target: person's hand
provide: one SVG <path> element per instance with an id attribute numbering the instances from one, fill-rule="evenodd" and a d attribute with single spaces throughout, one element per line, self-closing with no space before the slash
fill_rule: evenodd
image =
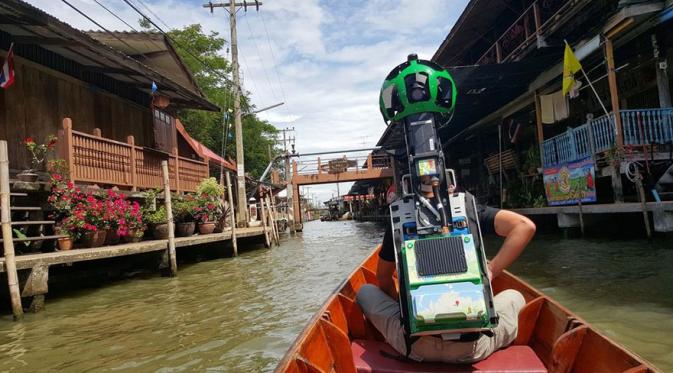
<path id="1" fill-rule="evenodd" d="M 489 282 L 492 282 L 493 278 L 493 276 L 492 272 L 490 268 L 490 264 L 488 265 L 487 266 L 487 275 L 489 279 Z"/>

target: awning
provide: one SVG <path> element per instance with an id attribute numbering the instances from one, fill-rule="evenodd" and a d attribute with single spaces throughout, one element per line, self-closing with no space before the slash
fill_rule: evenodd
<path id="1" fill-rule="evenodd" d="M 203 158 L 207 159 L 210 163 L 214 163 L 219 166 L 223 166 L 231 171 L 236 172 L 236 168 L 234 163 L 230 161 L 226 160 L 195 139 L 191 137 L 182 124 L 179 119 L 176 119 L 176 128 L 178 132 L 187 142 L 198 155 Z"/>

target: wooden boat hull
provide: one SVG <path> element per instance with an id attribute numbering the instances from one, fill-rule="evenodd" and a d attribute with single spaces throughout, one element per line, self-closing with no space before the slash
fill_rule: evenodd
<path id="1" fill-rule="evenodd" d="M 585 321 L 552 299 L 544 295 L 522 280 L 506 272 L 493 281 L 493 290 L 496 294 L 506 289 L 516 289 L 524 295 L 527 303 L 520 313 L 518 335 L 512 346 L 497 352 L 484 361 L 470 365 L 459 365 L 401 362 L 386 356 L 377 349 L 386 350 L 382 336 L 364 317 L 354 299 L 361 286 L 368 283 L 378 285 L 375 272 L 378 261 L 378 248 L 338 287 L 297 338 L 277 367 L 275 372 L 435 372 L 442 371 L 461 372 L 514 371 L 585 372 L 657 372 L 655 368 L 643 359 L 598 332 Z"/>

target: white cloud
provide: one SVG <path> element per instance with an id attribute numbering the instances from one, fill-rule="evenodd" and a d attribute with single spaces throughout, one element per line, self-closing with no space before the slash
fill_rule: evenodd
<path id="1" fill-rule="evenodd" d="M 283 101 L 285 105 L 259 114 L 279 128 L 294 126 L 296 130 L 296 146 L 299 153 L 374 146 L 385 127 L 378 108 L 378 92 L 383 79 L 392 68 L 405 60 L 408 53 L 417 53 L 422 58 L 430 58 L 466 5 L 467 0 L 371 0 L 365 3 L 358 2 L 305 0 L 266 0 L 259 13 L 249 8 L 247 13 L 239 12 L 238 30 L 243 80 L 246 89 L 252 93 L 252 101 L 259 109 Z M 161 0 L 143 0 L 155 13 L 172 27 L 180 27 L 195 23 L 201 24 L 204 30 L 218 32 L 229 40 L 228 14 L 219 8 L 212 14 L 197 1 Z M 27 0 L 32 4 L 79 29 L 93 29 L 97 27 L 60 1 L 46 0 Z M 125 30 L 129 28 L 101 8 L 92 0 L 68 0 L 108 29 Z M 98 0 L 135 27 L 140 16 L 122 1 Z M 336 186 L 314 186 L 310 191 L 323 199 L 329 198 Z M 351 185 L 341 184 L 340 192 L 344 193 Z M 150 15 L 137 1 L 133 0 L 144 13 Z M 163 29 L 163 23 L 155 20 Z"/>

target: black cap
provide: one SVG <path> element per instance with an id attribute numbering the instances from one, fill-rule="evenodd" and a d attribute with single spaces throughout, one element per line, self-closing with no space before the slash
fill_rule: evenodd
<path id="1" fill-rule="evenodd" d="M 418 60 L 418 58 L 417 54 L 413 53 L 408 55 L 407 60 L 408 61 Z"/>

